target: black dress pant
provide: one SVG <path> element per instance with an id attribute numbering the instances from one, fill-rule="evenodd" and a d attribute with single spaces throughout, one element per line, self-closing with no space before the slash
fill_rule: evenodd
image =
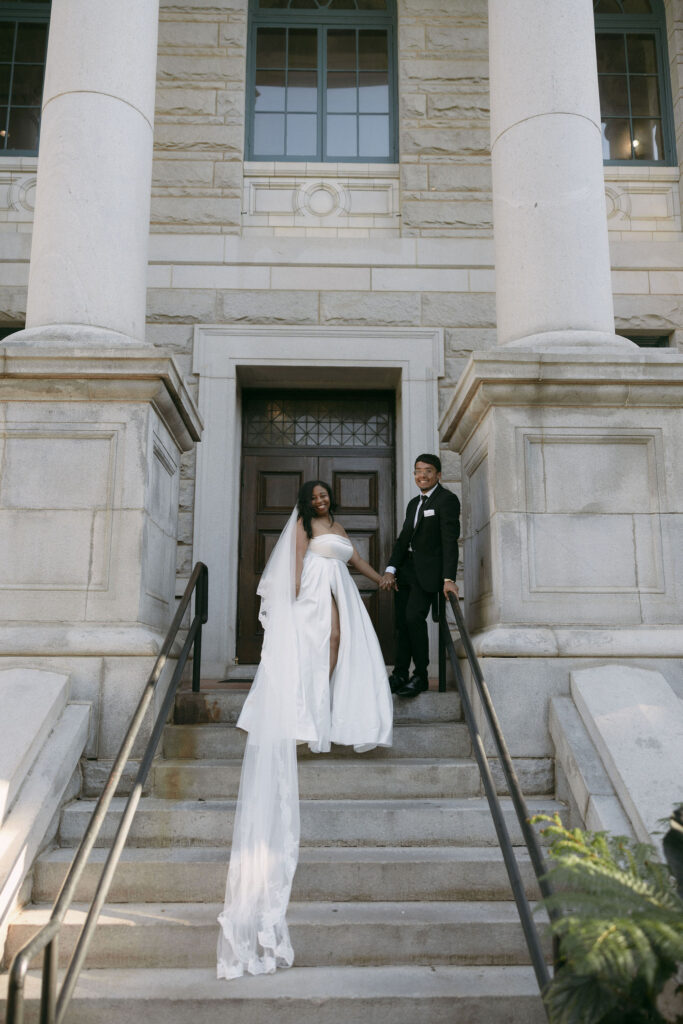
<path id="1" fill-rule="evenodd" d="M 395 671 L 408 674 L 412 658 L 416 674 L 428 679 L 429 644 L 426 620 L 434 598 L 434 593 L 426 591 L 420 586 L 415 571 L 413 557 L 410 553 L 399 569 L 397 578 L 398 590 L 395 596 L 396 648 Z"/>

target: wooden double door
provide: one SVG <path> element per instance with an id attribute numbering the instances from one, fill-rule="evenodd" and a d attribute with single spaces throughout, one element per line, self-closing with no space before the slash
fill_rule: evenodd
<path id="1" fill-rule="evenodd" d="M 394 538 L 394 396 L 390 393 L 331 394 L 327 392 L 246 393 L 244 399 L 241 493 L 237 652 L 240 664 L 258 663 L 263 634 L 258 619 L 259 600 L 256 590 L 263 568 L 292 510 L 300 488 L 306 480 L 321 479 L 330 485 L 337 508 L 336 516 L 361 556 L 380 572 L 386 567 Z M 391 593 L 381 591 L 365 576 L 353 574 L 379 638 L 386 662 L 393 663 L 393 601 Z"/>

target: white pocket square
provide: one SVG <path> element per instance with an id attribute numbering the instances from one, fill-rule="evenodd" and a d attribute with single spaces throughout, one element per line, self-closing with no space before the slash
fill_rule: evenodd
<path id="1" fill-rule="evenodd" d="M 429 516 L 434 516 L 435 514 L 435 509 L 426 509 L 423 514 L 425 518 Z"/>

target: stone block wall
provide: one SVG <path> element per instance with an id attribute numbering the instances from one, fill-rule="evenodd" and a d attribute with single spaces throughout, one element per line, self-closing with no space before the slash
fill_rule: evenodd
<path id="1" fill-rule="evenodd" d="M 151 228 L 153 232 L 196 232 L 226 234 L 240 233 L 244 127 L 244 93 L 247 29 L 247 0 L 221 0 L 201 2 L 162 0 L 160 11 Z"/>
<path id="2" fill-rule="evenodd" d="M 398 0 L 398 47 L 400 114 L 400 166 L 402 235 L 487 237 L 492 235 L 491 186 L 489 135 L 487 0 L 423 0 Z"/>

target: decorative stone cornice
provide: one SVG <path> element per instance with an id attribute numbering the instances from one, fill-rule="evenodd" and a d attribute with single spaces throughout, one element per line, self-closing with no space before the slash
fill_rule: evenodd
<path id="1" fill-rule="evenodd" d="M 203 424 L 196 406 L 183 381 L 176 363 L 168 353 L 152 347 L 107 348 L 64 345 L 43 337 L 43 344 L 19 340 L 0 346 L 0 396 L 5 398 L 38 400 L 48 397 L 52 400 L 109 402 L 118 401 L 149 401 L 155 408 L 183 451 L 189 450 L 201 436 Z M 38 335 L 47 329 L 35 329 L 20 335 Z"/>
<path id="2" fill-rule="evenodd" d="M 492 406 L 544 406 L 618 407 L 622 406 L 679 407 L 683 404 L 683 355 L 673 351 L 643 351 L 595 354 L 559 353 L 538 353 L 506 349 L 489 352 L 475 352 L 470 358 L 440 423 L 442 439 L 455 450 L 462 451 L 477 425 Z"/>

